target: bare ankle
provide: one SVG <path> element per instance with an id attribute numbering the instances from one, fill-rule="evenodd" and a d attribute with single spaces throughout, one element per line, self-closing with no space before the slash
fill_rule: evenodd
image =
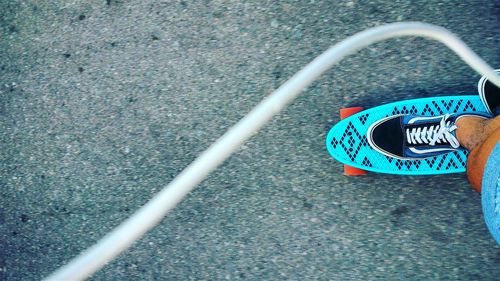
<path id="1" fill-rule="evenodd" d="M 478 117 L 472 117 L 466 116 L 459 119 L 456 123 L 457 126 L 456 133 L 459 143 L 470 151 L 479 144 L 483 142 L 486 137 L 488 136 L 487 131 L 487 127 L 491 119 L 486 119 Z"/>

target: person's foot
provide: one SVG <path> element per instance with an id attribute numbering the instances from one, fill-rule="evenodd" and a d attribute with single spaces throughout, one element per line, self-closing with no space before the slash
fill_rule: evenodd
<path id="1" fill-rule="evenodd" d="M 387 156 L 405 160 L 411 160 L 427 158 L 454 151 L 462 148 L 456 136 L 456 131 L 457 127 L 455 123 L 461 118 L 467 116 L 473 116 L 487 119 L 488 117 L 482 114 L 476 113 L 464 113 L 460 114 L 449 114 L 437 116 L 397 115 L 384 118 L 373 124 L 368 128 L 367 135 L 368 142 L 371 147 L 377 151 Z"/>
<path id="2" fill-rule="evenodd" d="M 500 89 L 492 83 L 484 76 L 478 81 L 478 89 L 479 95 L 488 112 L 496 116 L 500 115 Z M 500 69 L 497 69 L 496 72 L 500 75 Z"/>

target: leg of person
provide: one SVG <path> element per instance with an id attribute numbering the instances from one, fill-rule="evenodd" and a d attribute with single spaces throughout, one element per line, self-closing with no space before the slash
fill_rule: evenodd
<path id="1" fill-rule="evenodd" d="M 497 117 L 487 120 L 481 120 L 477 118 L 463 118 L 457 122 L 457 138 L 462 146 L 466 147 L 471 152 L 467 161 L 467 175 L 471 183 L 476 190 L 481 192 L 482 180 L 486 163 L 489 156 L 498 142 L 500 131 L 500 89 L 489 81 L 483 76 L 478 83 L 478 93 L 487 111 Z M 496 69 L 496 73 L 500 74 L 500 69 Z"/>
<path id="2" fill-rule="evenodd" d="M 485 222 L 491 234 L 498 244 L 500 244 L 500 116 L 493 119 L 487 120 L 464 119 L 462 124 L 456 126 L 461 126 L 461 130 L 457 128 L 457 138 L 462 140 L 464 146 L 471 150 L 470 154 L 467 161 L 467 175 L 470 182 L 477 191 L 481 192 L 482 206 Z"/>
<path id="3" fill-rule="evenodd" d="M 500 244 L 500 141 L 500 134 L 496 134 L 496 136 L 493 140 L 496 138 L 496 144 L 491 153 L 489 158 L 485 164 L 483 177 L 481 186 L 482 186 L 481 194 L 483 214 L 487 226 L 494 239 Z"/>
<path id="4" fill-rule="evenodd" d="M 457 138 L 461 145 L 468 149 L 470 152 L 467 162 L 467 176 L 472 186 L 479 192 L 481 192 L 481 187 L 484 170 L 487 161 L 494 148 L 500 139 L 500 116 L 496 117 L 497 118 L 487 120 L 475 117 L 464 117 L 457 121 Z"/>

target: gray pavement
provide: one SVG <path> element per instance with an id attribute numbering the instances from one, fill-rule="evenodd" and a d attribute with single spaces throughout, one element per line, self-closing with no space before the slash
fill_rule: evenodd
<path id="1" fill-rule="evenodd" d="M 490 1 L 202 1 L 13 1 L 1 0 L 0 5 L 0 114 L 1 125 L 0 269 L 0 280 L 39 280 L 96 241 L 154 195 L 222 133 L 276 87 L 333 44 L 358 31 L 392 21 L 422 21 L 446 27 L 458 35 L 493 66 L 500 66 L 499 1 Z M 347 59 L 327 73 L 205 181 L 156 227 L 124 254 L 93 276 L 92 280 L 422 280 L 498 280 L 500 275 L 500 248 L 490 236 L 482 219 L 480 195 L 471 190 L 463 174 L 417 177 L 407 177 L 376 174 L 358 178 L 344 177 L 341 165 L 330 158 L 323 144 L 327 131 L 338 119 L 338 110 L 344 106 L 357 105 L 370 106 L 403 99 L 437 95 L 474 93 L 479 76 L 442 45 L 419 38 L 404 38 L 376 44 Z"/>

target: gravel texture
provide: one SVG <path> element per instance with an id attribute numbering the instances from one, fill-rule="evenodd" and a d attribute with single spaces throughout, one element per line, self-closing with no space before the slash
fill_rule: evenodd
<path id="1" fill-rule="evenodd" d="M 499 1 L 238 1 L 209 0 L 191 1 L 0 1 L 0 193 L 0 280 L 39 280 L 89 246 L 141 206 L 253 106 L 329 46 L 362 29 L 396 21 L 422 21 L 444 26 L 459 36 L 493 66 L 500 66 Z M 356 105 L 370 106 L 410 98 L 475 93 L 479 76 L 440 43 L 411 37 L 375 44 L 348 58 L 322 77 L 197 188 L 153 230 L 122 255 L 93 276 L 91 280 L 405 280 L 498 280 L 500 273 L 500 248 L 489 234 L 483 221 L 480 196 L 469 187 L 464 174 L 412 177 L 373 174 L 357 178 L 342 176 L 342 166 L 329 156 L 323 143 L 328 130 L 338 119 L 339 108 Z"/>

